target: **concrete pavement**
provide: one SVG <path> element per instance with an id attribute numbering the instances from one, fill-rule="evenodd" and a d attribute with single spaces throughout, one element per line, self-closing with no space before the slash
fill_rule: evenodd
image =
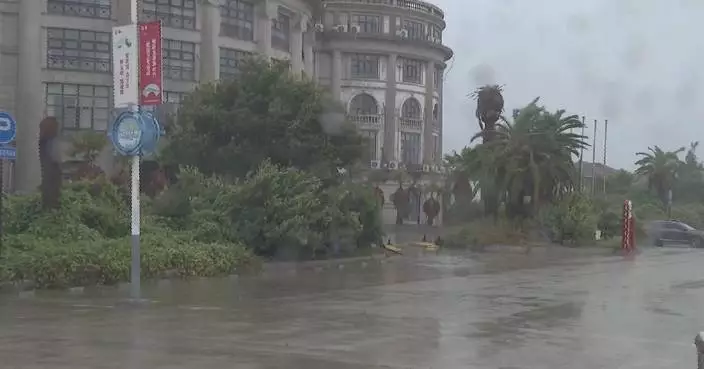
<path id="1" fill-rule="evenodd" d="M 704 274 L 700 272 L 704 259 L 702 250 L 651 249 L 632 258 L 563 253 L 510 254 L 415 254 L 378 261 L 366 260 L 325 269 L 287 269 L 257 277 L 154 282 L 143 289 L 150 303 L 137 307 L 123 302 L 128 290 L 104 288 L 73 294 L 65 292 L 39 292 L 29 297 L 0 296 L 0 367 L 16 369 L 116 369 L 249 368 L 366 369 L 378 368 L 615 369 L 696 368 L 693 336 L 704 328 Z"/>

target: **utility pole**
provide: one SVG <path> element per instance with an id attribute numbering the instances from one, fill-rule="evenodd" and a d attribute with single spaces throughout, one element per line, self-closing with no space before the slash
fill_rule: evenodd
<path id="1" fill-rule="evenodd" d="M 603 191 L 605 195 L 606 193 L 607 182 L 606 175 L 607 153 L 607 148 L 608 126 L 608 119 L 605 120 L 604 134 L 604 138 L 603 157 L 604 172 L 603 181 Z"/>
<path id="2" fill-rule="evenodd" d="M 583 181 L 584 177 L 583 168 L 583 157 L 584 147 L 580 147 L 579 162 L 579 181 L 580 191 L 584 191 L 584 185 Z M 582 116 L 582 121 L 581 136 L 584 137 L 585 135 L 585 126 L 586 128 L 585 120 L 585 116 Z"/>
<path id="3" fill-rule="evenodd" d="M 596 142 L 597 128 L 598 122 L 595 118 L 594 123 L 594 133 L 593 137 L 592 154 L 592 180 L 591 189 L 592 197 L 595 193 L 595 188 L 596 180 L 595 176 L 596 172 L 595 173 L 596 163 Z"/>

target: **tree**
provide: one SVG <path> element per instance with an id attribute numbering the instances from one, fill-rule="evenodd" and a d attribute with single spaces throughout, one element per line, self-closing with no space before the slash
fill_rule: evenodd
<path id="1" fill-rule="evenodd" d="M 679 200 L 686 202 L 701 202 L 704 198 L 704 169 L 696 154 L 696 150 L 700 142 L 692 142 L 685 156 L 684 160 L 680 165 L 677 171 L 677 180 L 673 186 L 673 192 L 677 193 Z"/>
<path id="2" fill-rule="evenodd" d="M 497 121 L 502 118 L 502 114 L 504 110 L 503 88 L 498 85 L 485 85 L 475 90 L 471 95 L 477 101 L 475 113 L 480 129 L 480 133 L 484 143 L 490 142 L 494 139 Z M 496 182 L 490 178 L 483 178 L 486 183 L 483 185 L 482 197 L 484 201 L 486 215 L 498 215 L 498 199 L 497 195 L 493 189 L 492 182 Z"/>
<path id="3" fill-rule="evenodd" d="M 344 124 L 341 129 L 333 134 L 326 134 L 323 125 L 323 113 L 333 108 L 340 112 L 341 106 L 331 106 L 332 100 L 312 81 L 293 76 L 286 66 L 257 59 L 252 59 L 243 63 L 240 73 L 230 81 L 201 86 L 185 100 L 178 113 L 178 118 L 170 129 L 168 144 L 163 153 L 166 164 L 192 165 L 205 174 L 217 174 L 229 177 L 241 177 L 256 168 L 263 160 L 268 159 L 275 165 L 313 171 L 319 175 L 325 174 L 335 176 L 339 167 L 345 167 L 362 158 L 365 148 L 364 141 L 349 124 Z"/>
<path id="4" fill-rule="evenodd" d="M 526 198 L 530 198 L 534 214 L 543 202 L 551 202 L 574 189 L 577 175 L 572 157 L 577 155 L 580 149 L 588 146 L 583 135 L 571 133 L 577 131 L 583 126 L 580 120 L 576 115 L 565 116 L 564 109 L 551 114 L 542 106 L 537 105 L 538 98 L 525 107 L 514 111 L 513 122 L 497 123 L 494 139 L 476 147 L 478 157 L 476 161 L 482 169 L 485 178 L 491 177 L 495 180 L 489 184 L 505 197 L 507 210 L 510 216 L 528 215 L 529 211 L 525 208 Z M 480 182 L 483 191 L 488 181 Z M 473 141 L 482 136 L 481 132 L 473 137 Z"/>
<path id="5" fill-rule="evenodd" d="M 103 170 L 95 162 L 107 144 L 107 140 L 105 134 L 94 131 L 86 131 L 71 137 L 71 145 L 69 151 L 69 156 L 75 158 L 81 162 L 79 167 L 75 175 L 75 179 L 89 179 L 96 178 L 103 174 Z"/>
<path id="6" fill-rule="evenodd" d="M 635 154 L 641 158 L 634 163 L 638 166 L 634 173 L 647 177 L 649 188 L 655 191 L 664 208 L 668 205 L 668 201 L 669 193 L 673 188 L 677 175 L 678 170 L 682 163 L 678 155 L 686 149 L 682 147 L 674 151 L 664 151 L 658 146 L 648 147 L 648 152 L 639 152 Z"/>
<path id="7" fill-rule="evenodd" d="M 59 123 L 55 117 L 46 117 L 40 123 L 40 131 L 38 145 L 41 170 L 41 183 L 42 205 L 44 209 L 53 209 L 58 207 L 61 193 L 61 182 L 62 178 L 61 171 L 61 154 L 59 150 L 60 145 L 58 141 Z"/>

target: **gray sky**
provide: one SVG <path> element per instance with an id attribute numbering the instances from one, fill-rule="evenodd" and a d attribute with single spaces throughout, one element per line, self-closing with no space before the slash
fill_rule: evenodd
<path id="1" fill-rule="evenodd" d="M 689 145 L 690 141 L 704 140 L 704 104 L 700 103 L 704 95 L 701 69 L 704 62 L 704 23 L 700 20 L 704 13 L 704 0 L 428 0 L 444 9 L 448 26 L 444 34 L 444 42 L 454 50 L 456 56 L 450 61 L 444 89 L 444 151 L 458 150 L 467 145 L 470 137 L 479 129 L 474 114 L 475 103 L 468 98 L 468 93 L 480 84 L 496 83 L 505 85 L 506 112 L 525 105 L 538 95 L 549 110 L 565 109 L 570 113 L 586 115 L 589 135 L 593 133 L 593 119 L 599 119 L 596 149 L 597 162 L 603 159 L 603 119 L 609 119 L 607 163 L 614 167 L 634 168 L 635 151 L 645 151 L 648 146 L 657 145 L 666 150 Z M 585 160 L 592 161 L 590 151 L 585 153 Z"/>

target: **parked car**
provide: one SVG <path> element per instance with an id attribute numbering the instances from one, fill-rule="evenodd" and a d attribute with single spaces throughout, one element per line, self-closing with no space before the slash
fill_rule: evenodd
<path id="1" fill-rule="evenodd" d="M 687 244 L 696 248 L 704 247 L 704 232 L 682 222 L 674 220 L 664 220 L 662 221 L 654 221 L 649 224 L 648 233 L 656 246 L 661 247 L 666 243 Z"/>

